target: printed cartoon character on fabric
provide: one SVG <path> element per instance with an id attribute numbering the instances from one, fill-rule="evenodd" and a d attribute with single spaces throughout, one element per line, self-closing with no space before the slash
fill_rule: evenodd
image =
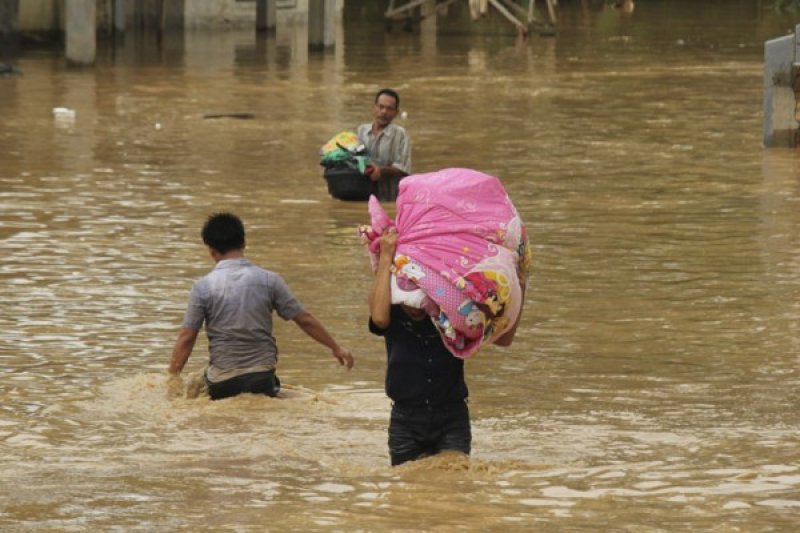
<path id="1" fill-rule="evenodd" d="M 464 320 L 467 326 L 471 329 L 485 326 L 483 313 L 475 302 L 469 299 L 465 299 L 458 309 L 460 315 L 464 316 Z"/>
<path id="2" fill-rule="evenodd" d="M 424 308 L 432 318 L 450 351 L 458 357 L 467 357 L 477 352 L 483 342 L 491 342 L 508 330 L 519 314 L 522 296 L 519 284 L 520 276 L 526 276 L 531 261 L 526 229 L 498 178 L 471 169 L 446 169 L 438 172 L 410 176 L 401 181 L 396 206 L 396 221 L 392 221 L 374 197 L 370 199 L 369 208 L 372 225 L 360 228 L 362 239 L 369 245 L 373 269 L 377 266 L 378 237 L 387 227 L 396 226 L 398 233 L 398 243 L 393 269 L 394 286 L 406 293 L 418 290 L 426 296 L 413 307 Z M 393 290 L 393 303 L 408 303 L 408 297 L 399 295 L 397 300 Z"/>
<path id="3" fill-rule="evenodd" d="M 394 258 L 393 269 L 395 273 L 391 278 L 392 303 L 399 304 L 404 304 L 414 308 L 423 309 L 431 316 L 435 316 L 439 314 L 439 309 L 435 302 L 429 298 L 419 287 L 415 281 L 425 276 L 425 274 L 421 267 L 406 256 L 399 255 Z"/>

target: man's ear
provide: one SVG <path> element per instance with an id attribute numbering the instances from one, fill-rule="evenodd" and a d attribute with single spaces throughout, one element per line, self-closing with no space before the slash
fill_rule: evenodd
<path id="1" fill-rule="evenodd" d="M 216 262 L 218 261 L 222 254 L 220 254 L 217 250 L 210 246 L 207 246 L 208 252 L 210 257 Z"/>

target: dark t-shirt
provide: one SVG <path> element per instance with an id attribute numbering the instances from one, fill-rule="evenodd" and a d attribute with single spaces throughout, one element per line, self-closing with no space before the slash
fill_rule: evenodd
<path id="1" fill-rule="evenodd" d="M 428 317 L 417 321 L 411 318 L 397 305 L 392 305 L 390 311 L 390 324 L 385 330 L 380 328 L 370 319 L 369 328 L 372 333 L 384 337 L 386 345 L 388 360 L 385 387 L 387 395 L 395 402 L 402 405 L 417 406 L 440 406 L 453 403 L 462 403 L 468 395 L 468 389 L 464 379 L 463 360 L 455 357 L 447 350 L 436 328 Z"/>

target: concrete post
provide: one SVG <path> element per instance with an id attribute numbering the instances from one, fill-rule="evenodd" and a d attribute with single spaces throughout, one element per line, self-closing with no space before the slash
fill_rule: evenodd
<path id="1" fill-rule="evenodd" d="M 309 0 L 309 48 L 318 49 L 334 46 L 335 40 L 336 0 Z"/>
<path id="2" fill-rule="evenodd" d="M 276 44 L 279 50 L 279 57 L 287 60 L 295 66 L 307 64 L 309 48 L 309 0 L 282 0 L 277 4 L 276 15 Z"/>
<path id="3" fill-rule="evenodd" d="M 66 0 L 65 28 L 66 32 L 66 57 L 68 62 L 81 65 L 89 65 L 94 63 L 96 55 L 96 0 Z"/>
<path id="4" fill-rule="evenodd" d="M 272 30 L 276 29 L 277 21 L 277 0 L 267 0 L 267 29 Z"/>
<path id="5" fill-rule="evenodd" d="M 18 0 L 0 0 L 0 60 L 16 56 L 19 35 L 18 24 Z"/>
<path id="6" fill-rule="evenodd" d="M 324 45 L 327 47 L 331 47 L 335 46 L 336 40 L 336 32 L 338 19 L 341 13 L 338 8 L 337 0 L 325 0 L 325 11 L 324 32 L 323 36 L 324 40 Z"/>
<path id="7" fill-rule="evenodd" d="M 435 56 L 437 52 L 437 32 L 438 16 L 436 0 L 425 0 L 420 7 L 422 19 L 420 23 L 420 40 L 422 48 L 422 54 L 427 57 Z"/>
<path id="8" fill-rule="evenodd" d="M 124 35 L 126 28 L 126 0 L 113 0 L 113 29 L 115 36 L 120 37 Z"/>
<path id="9" fill-rule="evenodd" d="M 796 117 L 796 102 L 794 86 L 795 76 L 795 63 L 797 55 L 797 35 L 800 25 L 795 28 L 795 34 L 771 40 L 765 43 L 764 78 L 764 95 L 763 102 L 764 106 L 763 141 L 765 147 L 794 147 L 797 143 L 798 123 Z"/>
<path id="10" fill-rule="evenodd" d="M 259 32 L 274 30 L 276 25 L 276 0 L 256 0 L 256 30 Z"/>

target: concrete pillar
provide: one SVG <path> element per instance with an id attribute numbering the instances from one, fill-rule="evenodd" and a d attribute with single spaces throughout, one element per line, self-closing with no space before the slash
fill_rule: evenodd
<path id="1" fill-rule="evenodd" d="M 315 49 L 324 48 L 334 46 L 335 42 L 336 0 L 309 0 L 309 47 Z"/>
<path id="2" fill-rule="evenodd" d="M 18 25 L 18 0 L 0 0 L 0 61 L 16 56 L 18 45 L 19 34 Z"/>
<path id="3" fill-rule="evenodd" d="M 336 40 L 337 28 L 339 17 L 341 12 L 338 8 L 338 4 L 337 0 L 324 0 L 325 6 L 325 14 L 323 38 L 323 43 L 325 47 L 331 47 L 335 46 Z"/>
<path id="4" fill-rule="evenodd" d="M 113 27 L 114 35 L 123 36 L 126 29 L 127 10 L 126 12 L 126 0 L 113 0 Z"/>
<path id="5" fill-rule="evenodd" d="M 309 25 L 309 0 L 283 0 L 277 5 L 276 14 L 276 43 L 279 53 L 279 61 L 284 60 L 287 65 L 305 65 L 308 61 L 309 39 L 308 33 Z"/>
<path id="6" fill-rule="evenodd" d="M 797 145 L 798 122 L 796 118 L 796 102 L 794 86 L 795 76 L 794 64 L 797 56 L 797 34 L 800 29 L 799 24 L 795 30 L 795 34 L 771 40 L 765 43 L 764 78 L 764 95 L 763 102 L 764 106 L 763 141 L 765 147 L 792 147 Z"/>
<path id="7" fill-rule="evenodd" d="M 437 53 L 437 30 L 438 16 L 436 0 L 425 0 L 420 7 L 422 19 L 420 23 L 420 38 L 422 49 L 422 54 L 426 57 L 434 57 Z"/>
<path id="8" fill-rule="evenodd" d="M 66 55 L 67 61 L 74 64 L 85 65 L 93 64 L 96 56 L 96 0 L 66 0 L 65 28 L 66 38 Z"/>
<path id="9" fill-rule="evenodd" d="M 276 0 L 256 0 L 256 30 L 260 32 L 274 30 L 276 26 Z"/>

